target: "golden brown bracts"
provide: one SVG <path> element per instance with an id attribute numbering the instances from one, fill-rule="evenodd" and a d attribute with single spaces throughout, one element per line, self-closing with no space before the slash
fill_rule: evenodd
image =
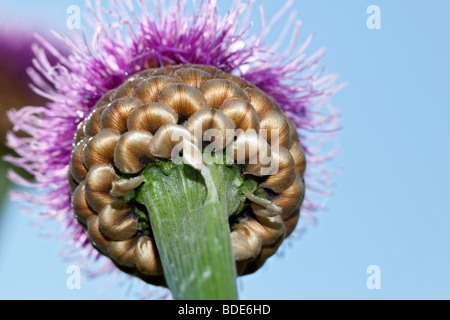
<path id="1" fill-rule="evenodd" d="M 142 208 L 136 208 L 127 201 L 125 196 L 143 183 L 142 171 L 150 164 L 161 159 L 173 159 L 173 150 L 182 141 L 216 152 L 227 149 L 233 162 L 239 165 L 242 175 L 252 176 L 267 197 L 263 198 L 250 194 L 246 195 L 248 208 L 230 228 L 230 235 L 239 275 L 255 272 L 267 259 L 275 253 L 283 241 L 294 229 L 297 223 L 305 189 L 303 177 L 305 170 L 305 158 L 296 129 L 289 119 L 284 115 L 276 101 L 255 86 L 240 78 L 226 73 L 214 67 L 198 65 L 179 65 L 145 71 L 133 76 L 120 87 L 107 93 L 96 105 L 93 111 L 80 125 L 76 134 L 68 179 L 72 189 L 72 204 L 76 217 L 88 232 L 92 244 L 103 254 L 109 257 L 121 269 L 150 283 L 164 286 L 164 274 L 149 224 L 144 231 L 142 227 Z"/>

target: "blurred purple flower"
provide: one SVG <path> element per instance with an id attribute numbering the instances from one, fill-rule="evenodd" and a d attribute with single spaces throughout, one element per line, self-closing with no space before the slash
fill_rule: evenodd
<path id="1" fill-rule="evenodd" d="M 84 35 L 74 32 L 69 37 L 54 33 L 57 38 L 69 47 L 72 53 L 67 57 L 61 54 L 45 38 L 38 38 L 42 47 L 35 49 L 34 71 L 31 75 L 33 90 L 51 101 L 44 107 L 28 107 L 8 113 L 16 131 L 21 130 L 29 134 L 32 138 L 18 138 L 12 132 L 8 136 L 8 145 L 18 153 L 19 157 L 7 156 L 7 160 L 31 173 L 36 179 L 32 182 L 25 181 L 13 172 L 9 172 L 10 179 L 18 184 L 43 190 L 41 194 L 13 193 L 14 198 L 24 200 L 44 208 L 39 215 L 58 222 L 62 238 L 71 240 L 64 253 L 68 256 L 80 256 L 87 265 L 94 264 L 101 257 L 90 244 L 86 233 L 76 221 L 72 212 L 67 175 L 74 135 L 78 125 L 91 111 L 97 100 L 108 91 L 118 86 L 131 75 L 147 68 L 179 63 L 212 65 L 243 77 L 274 97 L 297 126 L 303 146 L 307 152 L 308 170 L 306 176 L 307 196 L 302 209 L 302 221 L 315 224 L 315 211 L 320 210 L 321 196 L 326 195 L 331 185 L 330 178 L 332 171 L 326 169 L 325 164 L 336 155 L 335 135 L 339 125 L 339 117 L 336 111 L 328 102 L 327 98 L 341 88 L 335 84 L 337 75 L 323 73 L 325 69 L 319 69 L 319 62 L 325 51 L 320 50 L 309 57 L 304 52 L 313 37 L 308 37 L 305 43 L 299 44 L 298 37 L 301 25 L 292 14 L 285 18 L 293 1 L 288 1 L 270 23 L 265 24 L 264 13 L 262 30 L 253 34 L 249 33 L 252 2 L 244 3 L 236 2 L 225 16 L 218 15 L 216 0 L 205 0 L 198 6 L 188 4 L 184 1 L 171 2 L 168 10 L 157 0 L 148 5 L 140 1 L 113 2 L 107 9 L 100 8 L 99 1 L 94 9 L 88 1 L 87 6 L 94 21 L 94 34 L 89 45 Z M 265 40 L 271 29 L 281 19 L 287 22 L 277 43 L 268 46 Z M 103 263 L 96 273 L 106 273 L 116 268 L 108 260 Z M 281 53 L 275 52 L 282 46 L 287 44 L 287 49 Z M 56 64 L 50 64 L 48 56 L 58 59 Z"/>
<path id="2" fill-rule="evenodd" d="M 19 108 L 25 105 L 42 105 L 46 100 L 29 89 L 29 78 L 27 74 L 27 69 L 32 66 L 32 60 L 34 56 L 32 49 L 32 43 L 34 42 L 33 33 L 30 29 L 18 28 L 8 28 L 5 26 L 0 26 L 0 145 L 3 147 L 6 137 L 6 132 L 12 129 L 12 125 L 6 115 L 7 110 L 13 108 Z"/>

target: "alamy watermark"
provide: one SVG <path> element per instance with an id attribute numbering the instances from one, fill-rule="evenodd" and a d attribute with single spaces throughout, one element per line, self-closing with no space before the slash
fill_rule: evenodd
<path id="1" fill-rule="evenodd" d="M 72 290 L 81 290 L 81 269 L 79 266 L 75 265 L 71 265 L 67 267 L 66 272 L 69 276 L 67 277 L 66 284 L 67 289 Z"/>
<path id="2" fill-rule="evenodd" d="M 80 30 L 81 28 L 81 10 L 79 6 L 75 5 L 70 5 L 66 10 L 67 17 L 66 21 L 66 25 L 69 30 Z"/>
<path id="3" fill-rule="evenodd" d="M 370 275 L 367 279 L 366 284 L 367 288 L 370 290 L 381 290 L 381 268 L 377 265 L 372 265 L 367 268 L 366 273 Z"/>
<path id="4" fill-rule="evenodd" d="M 367 8 L 366 13 L 370 15 L 367 19 L 366 24 L 366 25 L 369 30 L 380 30 L 381 28 L 381 10 L 379 6 L 375 5 L 371 5 Z"/>

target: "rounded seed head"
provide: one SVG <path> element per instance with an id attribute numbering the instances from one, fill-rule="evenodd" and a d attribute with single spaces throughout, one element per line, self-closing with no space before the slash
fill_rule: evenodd
<path id="1" fill-rule="evenodd" d="M 196 65 L 180 65 L 154 69 L 150 69 L 135 75 L 99 100 L 94 109 L 79 126 L 75 137 L 68 177 L 72 192 L 72 207 L 78 221 L 88 231 L 90 242 L 103 254 L 109 257 L 119 269 L 157 285 L 165 285 L 164 274 L 154 239 L 139 230 L 139 217 L 135 213 L 135 209 L 123 198 L 143 183 L 142 172 L 148 164 L 159 158 L 172 159 L 178 146 L 196 148 L 197 152 L 190 156 L 181 148 L 184 161 L 195 168 L 198 154 L 202 163 L 202 146 L 218 152 L 223 149 L 232 151 L 234 164 L 240 165 L 241 173 L 258 177 L 258 189 L 265 190 L 267 198 L 259 198 L 254 195 L 248 195 L 248 207 L 230 234 L 239 274 L 248 274 L 260 268 L 268 258 L 274 254 L 283 241 L 295 228 L 304 194 L 305 153 L 301 147 L 295 126 L 284 114 L 276 101 L 258 88 L 245 80 L 210 66 Z"/>

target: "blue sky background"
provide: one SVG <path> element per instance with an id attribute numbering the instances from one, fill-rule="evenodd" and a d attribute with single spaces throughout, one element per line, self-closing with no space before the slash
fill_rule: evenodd
<path id="1" fill-rule="evenodd" d="M 342 155 L 331 165 L 347 169 L 335 177 L 336 187 L 327 204 L 328 210 L 319 214 L 319 226 L 308 230 L 302 239 L 285 248 L 283 257 L 272 258 L 259 273 L 240 279 L 241 299 L 450 299 L 450 203 L 448 198 L 450 175 L 450 102 L 449 87 L 450 27 L 448 20 L 450 1 L 324 0 L 308 1 L 296 0 L 294 7 L 303 23 L 302 36 L 305 40 L 312 31 L 316 36 L 308 51 L 310 53 L 323 46 L 328 50 L 323 62 L 329 71 L 338 73 L 349 86 L 330 100 L 341 110 L 343 129 L 339 134 Z M 19 212 L 18 203 L 6 203 L 0 227 L 0 299 L 18 298 L 61 299 L 125 299 L 138 297 L 122 286 L 114 284 L 102 291 L 106 279 L 83 281 L 81 290 L 68 290 L 66 286 L 66 268 L 71 264 L 62 262 L 57 253 L 62 243 L 38 237 L 38 230 L 30 225 L 34 219 Z M 79 4 L 83 9 L 83 1 L 0 1 L 0 18 L 8 23 L 40 24 L 44 28 L 64 29 L 67 9 L 70 4 Z M 369 30 L 366 26 L 366 8 L 373 3 L 381 8 L 382 30 Z M 368 290 L 366 268 L 377 264 L 381 269 L 381 290 Z M 275 12 L 282 5 L 262 0 L 268 14 Z M 229 1 L 219 1 L 223 9 Z"/>

